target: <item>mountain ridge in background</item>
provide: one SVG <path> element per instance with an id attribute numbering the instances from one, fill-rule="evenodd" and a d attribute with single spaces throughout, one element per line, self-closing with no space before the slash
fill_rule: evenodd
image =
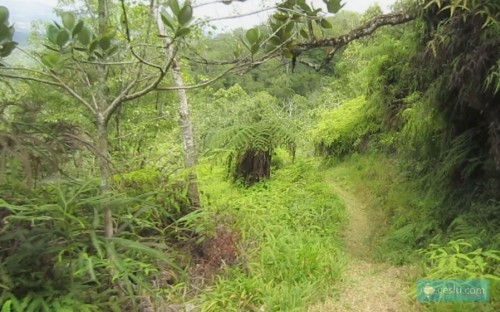
<path id="1" fill-rule="evenodd" d="M 10 16 L 9 21 L 14 25 L 16 32 L 13 38 L 21 45 L 27 44 L 28 39 L 31 29 L 32 22 L 37 20 L 50 21 L 56 19 L 54 8 L 37 2 L 18 0 L 1 0 L 0 5 L 7 7 L 10 12 Z"/>

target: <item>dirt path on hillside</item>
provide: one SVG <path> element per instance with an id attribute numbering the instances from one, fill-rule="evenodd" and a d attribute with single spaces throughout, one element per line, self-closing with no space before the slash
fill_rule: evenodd
<path id="1" fill-rule="evenodd" d="M 409 286 L 403 279 L 408 273 L 408 269 L 374 261 L 371 256 L 370 238 L 374 235 L 377 225 L 376 216 L 368 211 L 363 203 L 354 195 L 334 182 L 330 182 L 333 189 L 344 202 L 349 216 L 349 222 L 343 233 L 348 260 L 343 279 L 340 283 L 339 295 L 328 299 L 324 302 L 311 306 L 307 312 L 345 312 L 349 311 L 358 312 L 405 312 L 416 311 L 409 301 L 407 295 Z"/>

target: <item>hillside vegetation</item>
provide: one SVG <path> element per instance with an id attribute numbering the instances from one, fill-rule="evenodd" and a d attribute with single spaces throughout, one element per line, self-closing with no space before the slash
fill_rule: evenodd
<path id="1" fill-rule="evenodd" d="M 33 30 L 28 47 L 17 46 L 7 7 L 0 7 L 0 312 L 43 311 L 374 311 L 499 311 L 500 298 L 500 2 L 484 0 L 404 0 L 395 2 L 392 13 L 384 14 L 377 5 L 360 14 L 343 10 L 341 0 L 328 0 L 320 11 L 304 0 L 281 1 L 265 25 L 223 32 L 196 18 L 196 12 L 210 5 L 202 1 L 134 2 L 101 0 L 85 2 L 86 10 L 59 12 L 58 20 Z M 489 302 L 417 302 L 416 283 L 419 279 L 488 279 L 491 291 Z"/>

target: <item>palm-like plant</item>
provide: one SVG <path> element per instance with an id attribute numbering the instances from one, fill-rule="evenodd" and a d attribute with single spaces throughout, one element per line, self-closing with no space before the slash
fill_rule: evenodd
<path id="1" fill-rule="evenodd" d="M 242 180 L 246 185 L 255 183 L 270 177 L 271 163 L 274 149 L 280 147 L 287 149 L 293 156 L 295 152 L 295 135 L 292 123 L 285 119 L 271 118 L 266 118 L 256 123 L 252 123 L 236 125 L 225 128 L 212 137 L 211 145 L 219 147 L 219 151 L 223 151 L 227 153 L 227 158 L 228 170 L 232 173 L 235 180 Z"/>

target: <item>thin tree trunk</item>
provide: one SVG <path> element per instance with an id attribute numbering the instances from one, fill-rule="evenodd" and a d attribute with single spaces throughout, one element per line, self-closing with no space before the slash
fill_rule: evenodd
<path id="1" fill-rule="evenodd" d="M 102 194 L 106 194 L 110 190 L 111 172 L 109 164 L 109 150 L 107 134 L 108 134 L 107 126 L 106 121 L 102 118 L 98 118 L 97 125 L 97 130 L 96 153 L 98 159 L 100 172 L 100 190 Z M 105 200 L 102 204 L 102 206 L 104 209 L 104 227 L 105 237 L 112 237 L 114 231 L 112 219 L 112 213 Z"/>
<path id="2" fill-rule="evenodd" d="M 195 167 L 197 162 L 196 149 L 194 139 L 194 134 L 189 111 L 189 105 L 186 89 L 178 89 L 179 105 L 179 123 L 182 133 L 184 153 L 184 165 L 190 172 L 188 178 L 188 195 L 192 208 L 199 208 L 201 204 L 199 194 L 197 179 L 197 175 L 195 171 Z M 181 74 L 181 70 L 180 63 L 174 58 L 172 65 L 172 71 L 175 84 L 178 87 L 184 87 L 185 84 Z"/>
<path id="3" fill-rule="evenodd" d="M 180 64 L 175 58 L 175 46 L 169 40 L 159 13 L 159 7 L 157 1 L 152 0 L 151 7 L 153 15 L 157 22 L 158 29 L 160 34 L 164 39 L 165 46 L 167 50 L 165 54 L 168 59 L 173 59 L 172 66 L 172 70 L 175 86 L 181 89 L 178 89 L 179 105 L 179 125 L 181 129 L 182 135 L 184 154 L 184 167 L 190 171 L 188 178 L 188 195 L 190 202 L 192 208 L 199 208 L 201 205 L 195 168 L 197 161 L 196 150 L 192 124 L 189 111 L 189 104 L 186 90 L 181 88 L 185 85 L 181 72 L 181 68 Z"/>
<path id="4" fill-rule="evenodd" d="M 99 34 L 103 34 L 107 30 L 108 20 L 108 5 L 107 0 L 98 0 L 98 24 Z"/>
<path id="5" fill-rule="evenodd" d="M 121 106 L 119 106 L 116 111 L 114 119 L 115 119 L 116 136 L 117 140 L 117 145 L 115 149 L 113 150 L 117 151 L 121 151 L 124 149 L 123 146 L 121 123 L 121 118 L 122 110 Z"/>
<path id="6" fill-rule="evenodd" d="M 101 194 L 105 194 L 109 192 L 112 183 L 111 178 L 109 146 L 108 143 L 108 120 L 101 114 L 106 110 L 109 90 L 106 87 L 107 65 L 102 65 L 98 67 L 99 75 L 98 81 L 99 85 L 97 94 L 99 107 L 98 108 L 99 111 L 96 117 L 97 127 L 97 136 L 96 149 L 100 172 L 100 186 Z M 103 34 L 107 31 L 108 23 L 108 0 L 98 0 L 98 26 L 99 34 Z M 101 203 L 101 207 L 104 212 L 104 229 L 105 237 L 109 238 L 113 237 L 114 232 L 112 218 L 112 212 L 106 200 Z"/>

